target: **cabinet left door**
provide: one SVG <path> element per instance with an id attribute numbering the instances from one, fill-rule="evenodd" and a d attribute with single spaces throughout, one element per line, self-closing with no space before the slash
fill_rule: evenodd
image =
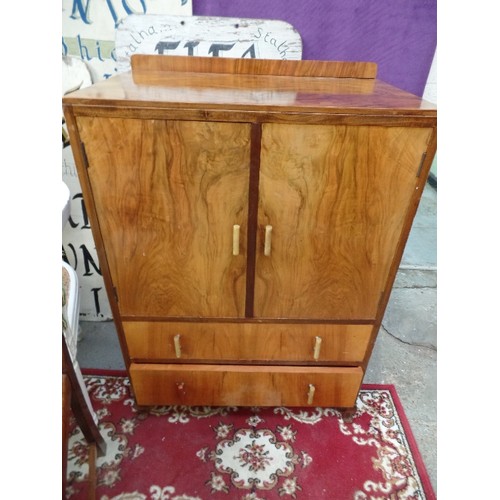
<path id="1" fill-rule="evenodd" d="M 76 119 L 88 161 L 87 173 L 113 284 L 117 291 L 118 305 L 122 317 L 245 317 L 246 247 L 250 153 L 250 125 L 242 123 L 223 123 L 125 118 L 82 117 Z"/>

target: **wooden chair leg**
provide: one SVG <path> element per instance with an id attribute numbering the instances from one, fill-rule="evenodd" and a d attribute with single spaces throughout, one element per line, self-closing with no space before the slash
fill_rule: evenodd
<path id="1" fill-rule="evenodd" d="M 65 499 L 68 455 L 69 427 L 70 415 L 72 413 L 88 445 L 88 500 L 95 500 L 96 495 L 97 477 L 96 463 L 97 455 L 102 456 L 106 454 L 106 443 L 99 429 L 99 423 L 93 410 L 88 391 L 85 385 L 84 379 L 76 358 L 76 338 L 74 334 L 78 326 L 78 309 L 79 305 L 78 292 L 78 280 L 75 272 L 63 263 L 63 283 L 62 304 L 63 308 L 62 335 L 62 371 L 63 375 L 62 420 L 63 451 L 62 456 L 63 463 L 62 472 L 62 497 Z M 67 317 L 69 309 L 72 313 Z"/>
<path id="2" fill-rule="evenodd" d="M 79 426 L 87 442 L 95 442 L 97 446 L 97 451 L 99 456 L 103 456 L 106 451 L 106 444 L 93 418 L 91 411 L 86 402 L 78 381 L 64 338 L 63 339 L 62 345 L 63 351 L 63 371 L 69 378 L 72 390 L 71 393 L 71 408 Z"/>
<path id="3" fill-rule="evenodd" d="M 63 374 L 62 377 L 62 498 L 65 498 L 66 491 L 67 473 L 68 448 L 69 434 L 70 407 L 71 401 L 71 386 L 70 381 L 67 375 Z"/>
<path id="4" fill-rule="evenodd" d="M 96 444 L 97 443 L 93 442 L 89 444 L 89 457 L 88 466 L 89 470 L 88 475 L 89 481 L 88 500 L 95 500 L 96 496 L 97 475 L 96 474 L 96 459 L 97 453 Z"/>
<path id="5" fill-rule="evenodd" d="M 63 357 L 63 465 L 63 498 L 65 498 L 67 467 L 67 456 L 69 424 L 69 415 L 71 411 L 88 444 L 89 455 L 88 466 L 88 481 L 89 485 L 88 494 L 88 500 L 95 500 L 96 495 L 97 477 L 96 464 L 97 456 L 103 456 L 106 452 L 106 443 L 98 428 L 98 424 L 94 419 L 93 413 L 90 403 L 86 399 L 82 388 L 78 376 L 79 367 L 74 367 L 65 341 L 63 336 L 63 347 L 62 351 Z"/>

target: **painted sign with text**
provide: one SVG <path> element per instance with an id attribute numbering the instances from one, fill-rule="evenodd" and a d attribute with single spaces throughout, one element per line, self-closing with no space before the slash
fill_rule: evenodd
<path id="1" fill-rule="evenodd" d="M 147 54 L 216 57 L 296 60 L 302 59 L 302 39 L 293 26 L 286 22 L 278 20 L 268 20 L 193 16 L 149 15 L 130 15 L 118 25 L 115 39 L 117 67 L 119 72 L 130 70 L 130 57 L 135 54 Z"/>
<path id="2" fill-rule="evenodd" d="M 62 94 L 90 85 L 94 82 L 108 78 L 117 73 L 115 49 L 115 30 L 121 20 L 131 14 L 171 14 L 188 15 L 192 13 L 191 0 L 62 0 L 62 48 L 63 62 L 62 83 Z M 98 258 L 84 202 L 72 152 L 68 140 L 67 132 L 63 122 L 62 178 L 70 190 L 71 196 L 71 206 L 70 217 L 63 230 L 62 238 L 63 248 L 63 259 L 75 269 L 78 275 L 80 290 L 80 314 L 82 318 L 93 320 L 110 320 L 112 316 L 102 277 Z"/>
<path id="3" fill-rule="evenodd" d="M 183 15 L 188 16 L 192 14 L 192 0 L 62 0 L 62 56 L 71 56 L 79 58 L 88 64 L 94 82 L 98 80 L 106 79 L 116 73 L 115 32 L 117 27 L 123 19 L 130 15 L 147 14 L 160 14 Z"/>
<path id="4" fill-rule="evenodd" d="M 77 273 L 80 290 L 80 315 L 86 319 L 97 320 L 108 320 L 112 318 L 111 309 L 107 297 L 89 221 L 78 178 L 71 149 L 67 141 L 63 146 L 62 158 L 63 172 L 63 180 L 71 192 L 70 217 L 63 230 L 62 239 L 62 257 Z"/>

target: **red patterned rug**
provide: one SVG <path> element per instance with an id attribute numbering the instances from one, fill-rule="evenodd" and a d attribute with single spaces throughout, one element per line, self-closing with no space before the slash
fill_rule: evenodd
<path id="1" fill-rule="evenodd" d="M 155 407 L 146 412 L 137 410 L 130 394 L 128 377 L 109 372 L 84 376 L 107 445 L 106 456 L 97 458 L 97 500 L 266 500 L 277 499 L 380 500 L 384 499 L 429 500 L 436 498 L 394 387 L 389 385 L 364 385 L 358 398 L 356 414 L 351 422 L 345 422 L 337 411 L 327 408 L 284 408 L 191 407 L 173 406 Z M 72 420 L 69 443 L 67 499 L 75 500 L 87 498 L 87 448 L 81 432 Z"/>

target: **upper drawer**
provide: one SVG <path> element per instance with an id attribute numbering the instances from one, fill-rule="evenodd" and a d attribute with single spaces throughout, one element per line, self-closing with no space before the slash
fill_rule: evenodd
<path id="1" fill-rule="evenodd" d="M 145 360 L 158 361 L 162 360 L 226 362 L 230 361 L 297 362 L 313 363 L 344 362 L 358 363 L 363 361 L 369 342 L 372 325 L 281 324 L 231 323 L 145 322 L 123 322 L 123 327 L 131 360 Z"/>

